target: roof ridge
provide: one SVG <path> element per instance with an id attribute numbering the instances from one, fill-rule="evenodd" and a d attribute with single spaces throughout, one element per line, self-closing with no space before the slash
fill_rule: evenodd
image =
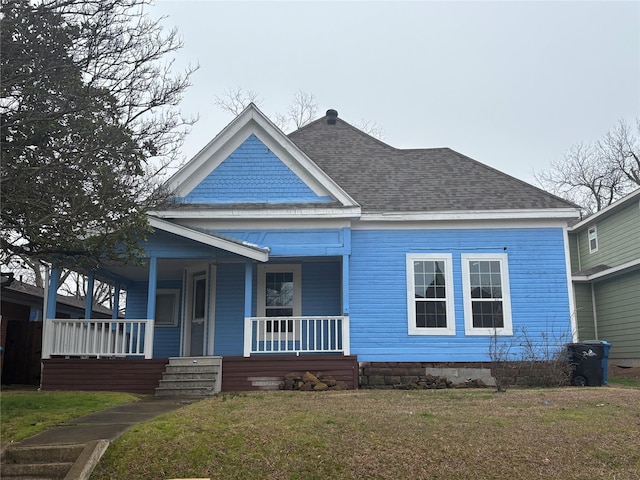
<path id="1" fill-rule="evenodd" d="M 367 133 L 355 126 L 341 118 L 337 117 L 335 122 L 339 122 L 361 136 L 366 137 L 374 141 L 384 147 L 395 151 L 399 151 L 401 150 Z M 311 122 L 288 134 L 287 136 L 290 137 L 322 121 L 326 121 L 327 115 L 323 116 Z"/>

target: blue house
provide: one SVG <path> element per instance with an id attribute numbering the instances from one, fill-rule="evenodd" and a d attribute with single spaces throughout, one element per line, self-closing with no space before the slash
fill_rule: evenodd
<path id="1" fill-rule="evenodd" d="M 252 104 L 167 182 L 174 198 L 156 211 L 148 212 L 152 231 L 144 246 L 146 253 L 143 265 L 114 265 L 89 275 L 111 281 L 127 291 L 126 319 L 117 324 L 88 321 L 74 324 L 49 317 L 44 358 L 43 386 L 56 389 L 60 377 L 96 378 L 101 367 L 117 378 L 124 367 L 137 385 L 144 375 L 160 375 L 169 361 L 201 365 L 212 358 L 223 378 L 215 390 L 273 386 L 284 371 L 340 369 L 335 362 L 347 362 L 353 373 L 347 384 L 357 386 L 357 367 L 368 362 L 386 362 L 390 365 L 425 365 L 488 362 L 489 342 L 494 335 L 509 338 L 524 328 L 533 340 L 553 334 L 570 338 L 575 331 L 566 223 L 579 214 L 574 205 L 447 148 L 405 150 L 393 148 L 339 119 L 335 110 L 287 136 Z M 101 385 L 127 389 L 101 379 Z M 143 373 L 154 364 L 154 374 Z"/>

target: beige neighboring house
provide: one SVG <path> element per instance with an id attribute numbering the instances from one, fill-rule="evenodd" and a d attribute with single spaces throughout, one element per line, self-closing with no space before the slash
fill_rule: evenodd
<path id="1" fill-rule="evenodd" d="M 576 304 L 578 336 L 579 341 L 592 340 L 605 340 L 610 343 L 609 364 L 640 367 L 640 188 L 598 212 L 569 227 L 572 278 Z"/>

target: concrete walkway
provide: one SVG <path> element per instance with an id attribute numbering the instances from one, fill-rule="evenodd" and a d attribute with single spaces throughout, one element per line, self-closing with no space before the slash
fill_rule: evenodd
<path id="1" fill-rule="evenodd" d="M 200 400 L 199 398 L 172 397 L 146 397 L 137 402 L 123 405 L 74 419 L 68 422 L 42 432 L 19 442 L 20 446 L 58 445 L 63 444 L 84 444 L 98 440 L 105 440 L 112 442 L 130 428 L 139 423 L 148 421 L 162 414 L 173 411 Z"/>

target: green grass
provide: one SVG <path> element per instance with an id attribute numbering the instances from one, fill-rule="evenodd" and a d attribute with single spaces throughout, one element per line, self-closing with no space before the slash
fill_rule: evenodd
<path id="1" fill-rule="evenodd" d="M 138 400 L 137 396 L 123 393 L 101 392 L 40 392 L 33 390 L 9 390 L 3 389 L 0 393 L 0 415 L 1 421 L 0 438 L 3 443 L 18 441 L 31 436 L 39 432 L 81 416 L 91 413 Z"/>
<path id="2" fill-rule="evenodd" d="M 493 393 L 483 390 L 305 392 L 277 392 L 222 395 L 196 403 L 132 428 L 110 447 L 92 476 L 92 480 L 125 478 L 150 479 L 191 477 L 218 479 L 326 479 L 471 478 L 568 479 L 599 478 L 640 479 L 640 451 L 637 447 L 640 433 L 640 389 L 611 387 L 511 390 L 506 393 Z"/>
<path id="3" fill-rule="evenodd" d="M 640 388 L 640 380 L 639 380 L 632 378 L 608 378 L 608 383 L 612 385 L 619 386 L 624 386 L 631 387 Z"/>

